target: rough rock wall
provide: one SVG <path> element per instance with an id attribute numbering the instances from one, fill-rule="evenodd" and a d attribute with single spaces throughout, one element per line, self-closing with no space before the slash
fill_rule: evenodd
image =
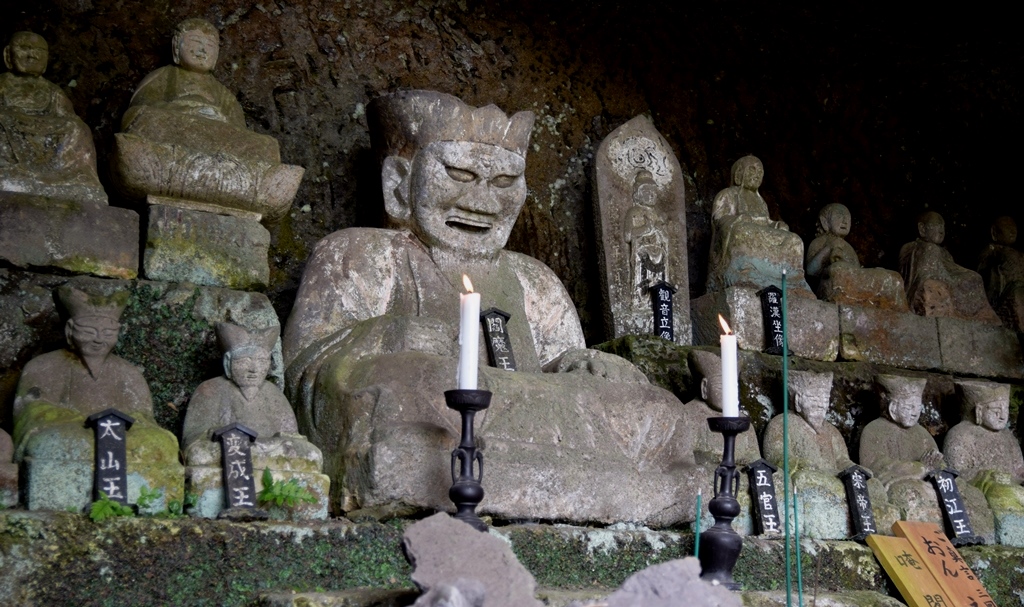
<path id="1" fill-rule="evenodd" d="M 927 207 L 946 214 L 948 242 L 957 258 L 971 266 L 994 216 L 1018 210 L 1007 202 L 1017 160 L 1001 151 L 1020 134 L 1021 44 L 1009 21 L 981 13 L 949 15 L 865 6 L 808 9 L 777 5 L 720 3 L 680 7 L 668 2 L 498 2 L 483 0 L 262 0 L 258 3 L 239 0 L 43 0 L 31 3 L 5 2 L 2 36 L 27 28 L 43 34 L 52 45 L 48 77 L 67 91 L 77 111 L 94 130 L 104 184 L 113 136 L 136 85 L 146 73 L 170 61 L 169 40 L 174 23 L 189 16 L 205 16 L 221 29 L 222 51 L 215 75 L 239 97 L 252 129 L 279 138 L 284 160 L 308 169 L 291 213 L 272 229 L 270 296 L 281 318 L 287 317 L 306 256 L 316 240 L 338 228 L 380 224 L 379 175 L 370 154 L 364 107 L 377 94 L 400 87 L 432 88 L 455 94 L 474 104 L 495 103 L 508 111 L 531 109 L 539 114 L 527 168 L 530 194 L 509 246 L 542 259 L 563 279 L 580 311 L 589 342 L 603 341 L 590 183 L 594 149 L 611 130 L 638 113 L 648 113 L 675 149 L 688 178 L 691 284 L 695 296 L 702 291 L 709 235 L 707 201 L 727 183 L 730 164 L 743 153 L 758 153 L 767 168 L 763 193 L 771 209 L 809 242 L 820 206 L 838 200 L 851 208 L 855 224 L 850 239 L 866 264 L 894 267 L 899 246 L 914 236 L 912 218 Z"/>

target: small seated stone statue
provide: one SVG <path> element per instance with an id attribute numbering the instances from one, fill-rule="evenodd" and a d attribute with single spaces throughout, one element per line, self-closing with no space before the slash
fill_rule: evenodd
<path id="1" fill-rule="evenodd" d="M 919 239 L 902 246 L 899 257 L 900 271 L 903 277 L 911 310 L 919 315 L 961 318 L 999 325 L 999 320 L 986 299 L 983 281 L 979 274 L 956 264 L 951 255 L 941 244 L 945 235 L 944 219 L 937 212 L 929 211 L 921 216 L 918 223 Z"/>
<path id="2" fill-rule="evenodd" d="M 707 423 L 708 418 L 722 416 L 721 358 L 710 351 L 695 350 L 690 353 L 691 366 L 701 378 L 699 385 L 699 397 L 684 404 L 682 414 L 683 428 L 692 434 L 692 449 L 684 447 L 684 455 L 692 451 L 694 462 L 701 466 L 710 466 L 709 479 L 713 478 L 715 470 L 722 460 L 723 452 L 723 435 L 711 431 Z M 748 431 L 736 435 L 735 452 L 735 460 L 738 467 L 761 458 L 755 431 Z"/>
<path id="3" fill-rule="evenodd" d="M 944 450 L 947 464 L 960 472 L 960 485 L 971 484 L 983 491 L 994 516 L 996 539 L 1000 544 L 1024 546 L 1024 487 L 1020 486 L 1024 478 L 1024 459 L 1019 441 L 1008 427 L 1010 385 L 984 381 L 964 380 L 956 383 L 962 395 L 964 419 L 948 431 L 944 441 Z"/>
<path id="4" fill-rule="evenodd" d="M 48 61 L 48 44 L 42 37 L 32 32 L 15 32 L 4 50 L 4 61 L 9 71 L 0 75 L 0 191 L 35 194 L 58 200 L 108 202 L 97 175 L 96 154 L 90 129 L 76 115 L 69 99 L 60 88 L 43 77 Z"/>
<path id="5" fill-rule="evenodd" d="M 272 219 L 282 216 L 290 206 L 304 171 L 301 167 L 281 164 L 278 142 L 271 137 L 251 132 L 246 126 L 244 113 L 236 97 L 211 75 L 219 55 L 219 31 L 204 19 L 188 19 L 178 24 L 172 42 L 172 55 L 175 65 L 166 66 L 151 73 L 140 83 L 122 120 L 122 132 L 116 136 L 115 173 L 125 194 L 137 198 L 160 197 L 149 201 L 215 212 L 225 212 Z"/>
<path id="6" fill-rule="evenodd" d="M 930 433 L 918 423 L 923 406 L 922 398 L 927 379 L 890 375 L 878 375 L 876 380 L 881 391 L 881 411 L 883 415 L 865 426 L 861 435 L 859 457 L 861 465 L 874 471 L 876 477 L 886 488 L 889 502 L 900 509 L 903 520 L 926 521 L 942 525 L 942 515 L 933 485 L 924 479 L 928 473 L 944 466 L 943 457 Z"/>
<path id="7" fill-rule="evenodd" d="M 792 233 L 785 222 L 770 219 L 768 207 L 758 190 L 764 174 L 762 162 L 756 156 L 746 156 L 736 161 L 732 168 L 733 185 L 719 192 L 714 199 L 712 210 L 713 232 L 707 279 L 707 292 L 721 291 L 730 286 L 747 286 L 760 289 L 770 285 L 779 286 L 783 269 L 787 274 L 787 284 L 796 292 L 812 296 L 804 277 L 804 246 L 800 237 Z"/>
<path id="8" fill-rule="evenodd" d="M 490 408 L 476 416 L 476 436 L 486 456 L 485 496 L 477 511 L 505 518 L 611 522 L 629 520 L 658 526 L 694 519 L 694 492 L 678 452 L 679 402 L 671 393 L 651 385 L 636 367 L 619 357 L 586 348 L 576 309 L 557 276 L 538 260 L 503 249 L 528 192 L 523 174 L 534 116 L 524 111 L 510 117 L 495 106 L 471 107 L 453 96 L 430 91 L 405 91 L 377 98 L 368 109 L 372 140 L 381 157 L 384 204 L 392 229 L 348 228 L 321 239 L 307 263 L 284 337 L 286 377 L 301 429 L 323 450 L 332 482 L 332 509 L 347 511 L 403 502 L 420 508 L 449 509 L 450 455 L 460 436 L 460 416 L 446 407 L 444 392 L 456 387 L 459 297 L 466 274 L 482 297 L 482 309 L 495 307 L 511 315 L 506 328 L 518 367 L 512 372 L 491 367 L 481 358 L 479 388 L 493 392 Z"/>
<path id="9" fill-rule="evenodd" d="M 832 203 L 822 208 L 819 215 L 817 236 L 807 248 L 805 267 L 807 276 L 818 280 L 814 291 L 820 299 L 837 303 L 902 311 L 908 310 L 903 280 L 897 272 L 880 268 L 867 269 L 861 266 L 857 253 L 845 239 L 850 230 L 852 219 L 847 207 L 839 203 Z"/>
<path id="10" fill-rule="evenodd" d="M 845 489 L 837 474 L 853 464 L 846 444 L 838 429 L 824 419 L 829 408 L 833 374 L 804 371 L 789 371 L 789 388 L 792 404 L 796 413 L 788 413 L 789 466 L 793 489 L 799 492 L 801 507 L 800 522 L 804 535 L 819 539 L 840 539 L 850 535 Z M 783 471 L 784 456 L 783 431 L 784 415 L 780 414 L 771 419 L 765 431 L 763 447 L 765 459 Z M 867 482 L 878 529 L 888 529 L 881 519 L 889 520 L 895 518 L 885 511 L 888 507 L 883 486 L 872 478 Z"/>
<path id="11" fill-rule="evenodd" d="M 109 296 L 92 294 L 67 285 L 57 291 L 69 317 L 65 330 L 69 348 L 37 356 L 26 365 L 19 380 L 14 403 L 14 425 L 15 459 L 25 465 L 27 489 L 27 508 L 32 509 L 82 508 L 92 500 L 94 432 L 83 425 L 87 416 L 112 407 L 134 418 L 135 422 L 127 436 L 128 500 L 135 501 L 142 485 L 164 492 L 155 509 L 164 509 L 168 500 L 183 498 L 183 469 L 178 460 L 178 443 L 174 435 L 158 426 L 154 420 L 151 395 L 145 379 L 136 367 L 112 353 L 120 333 L 120 316 L 128 300 L 128 292 L 121 291 Z"/>
<path id="12" fill-rule="evenodd" d="M 1017 225 L 1011 217 L 1005 216 L 997 219 L 991 226 L 991 237 L 992 241 L 980 255 L 978 270 L 984 281 L 989 302 L 1005 326 L 1024 332 L 1024 255 L 1014 247 L 1017 237 Z"/>
<path id="13" fill-rule="evenodd" d="M 317 500 L 316 504 L 299 504 L 292 514 L 299 518 L 326 518 L 329 480 L 322 472 L 323 458 L 321 451 L 299 434 L 294 412 L 279 387 L 266 380 L 271 364 L 271 352 L 278 339 L 279 327 L 251 331 L 230 323 L 217 323 L 217 333 L 224 355 L 224 376 L 208 380 L 199 385 L 189 401 L 183 425 L 183 441 L 186 464 L 186 486 L 200 498 L 192 514 L 213 518 L 225 507 L 221 477 L 221 447 L 210 438 L 215 431 L 233 423 L 239 423 L 259 434 L 250 451 L 258 492 L 262 487 L 262 470 L 269 469 L 276 480 L 297 479 Z"/>

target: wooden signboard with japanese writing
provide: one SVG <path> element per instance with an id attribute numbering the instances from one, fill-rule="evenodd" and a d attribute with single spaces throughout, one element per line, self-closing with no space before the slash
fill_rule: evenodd
<path id="1" fill-rule="evenodd" d="M 960 607 L 962 604 L 952 602 L 927 566 L 917 554 L 910 541 L 904 538 L 872 534 L 867 536 L 866 541 L 891 579 L 897 587 L 909 607 Z"/>
<path id="2" fill-rule="evenodd" d="M 995 603 L 984 587 L 939 526 L 931 523 L 904 521 L 897 521 L 893 526 L 893 533 L 909 541 L 936 580 L 953 601 L 953 605 L 968 607 L 996 607 Z"/>

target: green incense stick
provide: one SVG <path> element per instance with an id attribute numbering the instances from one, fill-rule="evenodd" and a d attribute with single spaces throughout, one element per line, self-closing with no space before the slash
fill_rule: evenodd
<path id="1" fill-rule="evenodd" d="M 792 579 L 790 551 L 789 498 L 788 413 L 788 353 L 787 316 L 788 318 L 786 271 L 783 269 L 781 282 L 782 300 L 782 335 L 783 339 L 782 350 L 783 364 L 782 368 L 783 378 L 783 450 L 784 512 L 786 517 L 784 535 L 784 552 L 786 575 L 786 601 L 787 607 L 792 607 Z"/>

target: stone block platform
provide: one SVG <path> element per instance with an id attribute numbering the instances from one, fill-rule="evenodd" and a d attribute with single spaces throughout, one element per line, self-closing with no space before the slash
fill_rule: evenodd
<path id="1" fill-rule="evenodd" d="M 97 524 L 77 514 L 3 511 L 0 522 L 0 604 L 76 605 L 107 604 L 147 606 L 168 604 L 388 606 L 410 604 L 416 593 L 400 544 L 403 530 L 414 521 L 396 519 L 383 523 L 355 524 L 343 519 L 319 523 L 237 523 L 186 518 L 122 518 Z M 658 531 L 621 525 L 605 528 L 514 524 L 495 527 L 488 531 L 509 542 L 521 563 L 534 575 L 549 606 L 608 595 L 630 575 L 652 564 L 693 555 L 693 535 L 687 532 Z M 885 574 L 868 547 L 853 542 L 801 541 L 805 597 L 841 593 L 831 605 L 895 606 Z M 734 577 L 743 585 L 745 604 L 776 605 L 785 587 L 783 541 L 746 538 Z M 1024 585 L 1024 549 L 989 546 L 962 548 L 962 554 L 999 605 L 1020 605 L 1017 593 Z"/>

